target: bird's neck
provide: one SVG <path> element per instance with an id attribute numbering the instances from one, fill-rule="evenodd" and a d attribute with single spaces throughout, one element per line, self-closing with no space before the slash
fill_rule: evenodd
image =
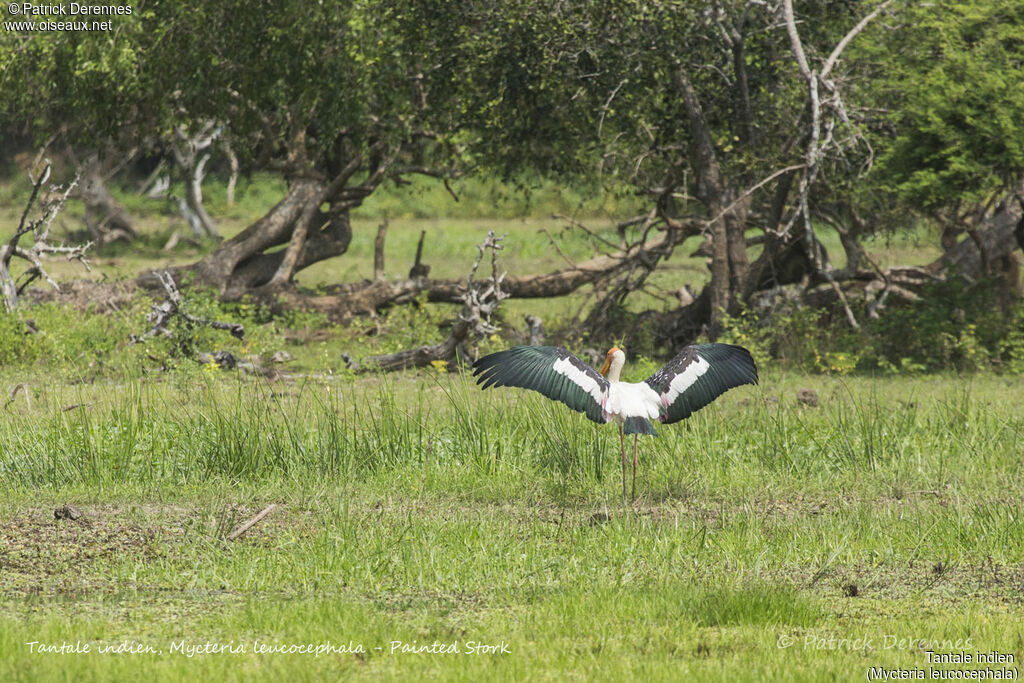
<path id="1" fill-rule="evenodd" d="M 610 382 L 619 382 L 622 369 L 624 365 L 624 359 L 615 357 L 613 357 L 612 361 L 611 361 L 607 375 L 607 380 Z"/>

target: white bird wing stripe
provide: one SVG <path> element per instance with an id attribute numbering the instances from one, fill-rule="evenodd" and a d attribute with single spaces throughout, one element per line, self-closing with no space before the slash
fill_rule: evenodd
<path id="1" fill-rule="evenodd" d="M 702 376 L 709 370 L 711 366 L 709 362 L 697 355 L 696 360 L 692 362 L 680 373 L 672 378 L 667 389 L 662 396 L 666 406 L 673 404 L 678 397 L 688 389 Z"/>
<path id="2" fill-rule="evenodd" d="M 664 410 L 659 419 L 664 423 L 670 424 L 689 417 L 692 413 L 709 404 L 727 390 L 745 384 L 756 384 L 758 378 L 755 364 L 748 350 L 741 347 L 722 343 L 711 343 L 684 347 L 676 357 L 646 380 L 647 384 L 660 395 Z"/>
<path id="3" fill-rule="evenodd" d="M 552 369 L 557 373 L 566 377 L 590 395 L 598 405 L 602 405 L 605 392 L 596 380 L 585 372 L 576 367 L 568 357 L 559 360 L 552 365 Z"/>
<path id="4" fill-rule="evenodd" d="M 603 405 L 609 386 L 607 380 L 568 351 L 559 347 L 519 346 L 510 349 L 489 354 L 474 362 L 473 372 L 482 388 L 509 386 L 519 387 L 537 391 L 550 398 L 564 403 L 574 410 L 585 413 L 588 419 L 598 423 L 608 422 Z"/>

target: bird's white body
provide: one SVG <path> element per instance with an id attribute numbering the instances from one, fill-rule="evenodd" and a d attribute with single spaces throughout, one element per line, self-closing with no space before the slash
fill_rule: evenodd
<path id="1" fill-rule="evenodd" d="M 666 407 L 708 370 L 710 366 L 707 362 L 699 358 L 682 372 L 673 378 L 665 395 L 657 393 L 647 382 L 632 383 L 619 381 L 625 361 L 625 353 L 620 349 L 616 349 L 609 355 L 607 378 L 610 384 L 606 394 L 601 401 L 606 420 L 622 423 L 629 418 L 642 418 L 656 421 Z"/>
<path id="2" fill-rule="evenodd" d="M 618 350 L 610 357 L 610 366 L 607 376 L 609 386 L 604 390 L 595 379 L 580 370 L 566 359 L 556 362 L 551 368 L 556 372 L 566 376 L 590 394 L 593 399 L 601 405 L 606 421 L 615 421 L 621 424 L 626 418 L 635 417 L 653 420 L 658 418 L 661 408 L 661 397 L 646 383 L 631 383 L 618 381 L 626 358 L 624 352 Z"/>
<path id="3" fill-rule="evenodd" d="M 630 417 L 644 418 L 650 420 L 657 420 L 661 411 L 661 399 L 658 393 L 645 383 L 613 382 L 610 385 L 605 399 L 602 405 L 607 420 L 621 423 Z"/>

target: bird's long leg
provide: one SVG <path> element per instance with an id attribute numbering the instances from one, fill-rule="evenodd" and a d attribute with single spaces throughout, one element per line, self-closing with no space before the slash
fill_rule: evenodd
<path id="1" fill-rule="evenodd" d="M 621 457 L 622 472 L 623 494 L 623 498 L 625 501 L 626 493 L 626 455 L 624 445 L 624 440 L 623 427 L 619 423 L 618 428 L 620 437 Z"/>
<path id="2" fill-rule="evenodd" d="M 632 499 L 635 503 L 636 491 L 635 493 L 636 485 L 637 460 L 638 434 L 635 434 L 634 439 L 634 448 L 633 471 L 632 494 Z"/>

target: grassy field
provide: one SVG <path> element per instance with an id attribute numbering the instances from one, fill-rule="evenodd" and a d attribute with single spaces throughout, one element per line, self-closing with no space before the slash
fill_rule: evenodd
<path id="1" fill-rule="evenodd" d="M 641 442 L 637 502 L 622 502 L 617 434 L 535 394 L 506 389 L 482 392 L 465 376 L 428 370 L 385 377 L 357 376 L 344 369 L 341 351 L 382 352 L 439 340 L 451 307 L 406 307 L 342 330 L 301 314 L 268 321 L 246 306 L 220 312 L 214 300 L 192 293 L 188 304 L 200 316 L 246 315 L 247 340 L 221 345 L 240 356 L 287 349 L 297 358 L 274 380 L 184 363 L 161 372 L 152 347 L 126 346 L 127 333 L 142 331 L 148 304 L 140 298 L 107 315 L 84 315 L 50 305 L 31 309 L 42 334 L 26 338 L 22 321 L 0 317 L 0 484 L 0 680 L 319 680 L 323 679 L 564 680 L 852 680 L 1016 673 L 1024 651 L 1024 389 L 1017 374 L 803 375 L 763 362 L 761 385 L 734 390 L 690 419 Z M 349 254 L 301 273 L 304 286 L 369 278 L 375 226 L 389 218 L 388 271 L 396 277 L 408 270 L 421 228 L 428 231 L 426 259 L 437 277 L 463 277 L 486 230 L 509 233 L 502 263 L 514 274 L 547 271 L 594 254 L 591 242 L 578 234 L 560 234 L 550 212 L 580 213 L 607 237 L 623 205 L 538 188 L 531 203 L 512 193 L 468 187 L 457 210 L 441 188 L 422 186 L 414 198 L 384 194 L 357 216 Z M 125 206 L 144 218 L 142 240 L 97 254 L 93 278 L 130 278 L 141 269 L 191 262 L 212 245 L 161 250 L 181 220 L 123 192 Z M 208 191 L 212 211 L 231 236 L 280 196 L 270 180 L 256 178 L 228 208 L 215 184 Z M 707 276 L 694 240 L 652 279 L 652 297 Z M 511 302 L 504 318 L 514 327 L 531 311 L 555 327 L 585 303 L 586 291 L 555 301 Z M 937 254 L 920 232 L 869 245 L 882 263 L 927 263 Z M 17 216 L 19 189 L 0 186 L 0 236 Z M 278 507 L 237 539 L 230 532 L 272 503 Z M 623 379 L 638 381 L 657 365 L 637 358 Z M 82 275 L 78 266 L 52 263 L 60 280 Z M 796 401 L 803 387 L 818 391 L 817 408 Z M 81 510 L 78 520 L 54 517 L 65 504 Z M 822 233 L 835 260 L 842 255 L 834 234 Z M 62 230 L 74 227 L 80 207 L 71 206 Z M 561 255 L 539 229 L 556 234 Z M 223 342 L 207 335 L 201 350 Z"/>
<path id="2" fill-rule="evenodd" d="M 451 680 L 594 679 L 862 680 L 872 667 L 939 670 L 926 652 L 1023 655 L 1021 592 L 1024 588 L 1024 400 L 1018 381 L 992 377 L 899 379 L 766 376 L 760 387 L 733 391 L 692 419 L 642 443 L 639 501 L 623 504 L 615 434 L 538 397 L 505 390 L 482 392 L 458 375 L 420 375 L 349 382 L 310 379 L 287 384 L 184 373 L 159 382 L 49 387 L 11 405 L 0 425 L 0 483 L 7 503 L 0 512 L 0 676 L 3 680 L 198 679 L 442 678 Z M 226 541 L 227 532 L 271 502 L 280 507 L 238 540 Z M 797 388 L 816 388 L 822 405 L 811 409 L 795 401 Z M 54 509 L 69 502 L 83 511 L 80 520 L 54 520 Z M 327 647 L 354 651 L 280 653 L 261 648 Z M 65 645 L 91 653 L 40 653 L 38 647 Z M 100 653 L 98 647 L 119 647 L 136 652 Z M 974 663 L 964 670 L 1007 667 Z"/>

